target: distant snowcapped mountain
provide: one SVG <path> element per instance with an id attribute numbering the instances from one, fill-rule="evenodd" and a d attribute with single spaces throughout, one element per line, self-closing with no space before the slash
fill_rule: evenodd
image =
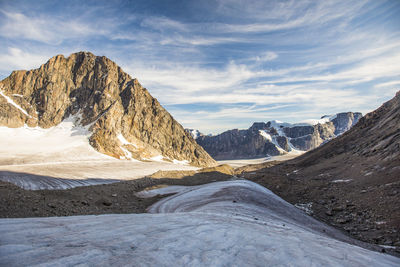
<path id="1" fill-rule="evenodd" d="M 248 130 L 230 130 L 215 136 L 207 136 L 201 135 L 196 138 L 197 143 L 201 145 L 211 156 L 218 160 L 229 159 L 252 158 L 281 155 L 288 153 L 297 153 L 310 150 L 315 148 L 350 129 L 362 117 L 361 113 L 346 112 L 333 115 L 326 115 L 317 120 L 307 120 L 303 122 L 294 124 L 274 120 L 266 123 L 262 122 L 256 122 Z"/>
<path id="2" fill-rule="evenodd" d="M 199 130 L 195 129 L 191 129 L 185 128 L 185 131 L 190 134 L 193 138 L 194 139 L 196 140 L 198 137 L 203 135 Z"/>

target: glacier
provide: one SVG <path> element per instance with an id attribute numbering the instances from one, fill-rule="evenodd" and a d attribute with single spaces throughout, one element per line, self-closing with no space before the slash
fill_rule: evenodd
<path id="1" fill-rule="evenodd" d="M 241 180 L 234 180 L 191 187 L 179 186 L 162 188 L 141 192 L 142 197 L 160 194 L 177 193 L 159 201 L 149 208 L 149 214 L 114 214 L 91 216 L 11 219 L 0 219 L 0 262 L 5 266 L 66 266 L 77 265 L 94 266 L 277 266 L 400 266 L 400 259 L 386 254 L 376 252 L 357 246 L 359 241 L 352 240 L 337 230 L 317 221 L 275 195 L 267 189 L 249 181 Z"/>

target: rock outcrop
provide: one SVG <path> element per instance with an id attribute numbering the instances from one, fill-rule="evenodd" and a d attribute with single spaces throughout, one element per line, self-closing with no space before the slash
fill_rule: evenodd
<path id="1" fill-rule="evenodd" d="M 362 117 L 361 113 L 346 112 L 348 113 L 340 113 L 333 116 L 324 116 L 315 124 L 295 124 L 283 123 L 278 121 L 260 122 L 256 122 L 248 130 L 240 130 L 236 129 L 227 131 L 215 136 L 211 136 L 199 135 L 196 140 L 211 156 L 218 160 L 229 159 L 235 159 L 254 158 L 281 155 L 295 150 L 308 151 L 315 148 L 350 129 Z"/>
<path id="2" fill-rule="evenodd" d="M 146 159 L 161 155 L 168 160 L 186 161 L 193 165 L 204 166 L 214 165 L 215 161 L 194 140 L 184 129 L 137 80 L 133 79 L 112 61 L 105 57 L 99 57 L 87 52 L 80 52 L 71 55 L 67 58 L 61 55 L 52 58 L 38 69 L 27 71 L 15 71 L 8 77 L 0 82 L 0 126 L 15 127 L 23 126 L 48 128 L 57 125 L 67 118 L 71 117 L 75 118 L 77 124 L 86 126 L 90 133 L 90 144 L 100 152 L 118 158 Z"/>

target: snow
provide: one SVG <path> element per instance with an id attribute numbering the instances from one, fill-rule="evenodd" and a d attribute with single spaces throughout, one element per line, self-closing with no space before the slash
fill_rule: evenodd
<path id="1" fill-rule="evenodd" d="M 125 159 L 123 158 L 133 161 L 139 161 L 137 160 L 132 158 L 132 153 L 128 150 L 125 148 L 121 146 L 120 145 L 120 149 L 124 152 L 125 156 L 124 158 L 122 157 L 119 158 L 121 159 Z"/>
<path id="2" fill-rule="evenodd" d="M 333 180 L 332 183 L 347 183 L 353 180 L 351 179 L 336 179 L 338 180 Z"/>
<path id="3" fill-rule="evenodd" d="M 337 114 L 332 114 L 334 115 L 326 115 L 321 117 L 321 119 L 311 119 L 300 122 L 302 123 L 307 123 L 311 125 L 323 124 L 331 121 L 337 118 Z"/>
<path id="4" fill-rule="evenodd" d="M 131 143 L 127 141 L 122 134 L 119 134 L 117 137 L 119 140 L 123 145 L 127 145 Z"/>
<path id="5" fill-rule="evenodd" d="M 137 147 L 137 145 L 130 142 L 126 140 L 124 136 L 121 134 L 120 133 L 117 137 L 120 142 L 124 145 L 131 145 L 135 147 L 136 149 Z"/>
<path id="6" fill-rule="evenodd" d="M 271 135 L 264 130 L 259 130 L 260 135 L 261 135 L 267 140 L 274 144 L 275 146 L 281 154 L 284 154 L 288 152 L 286 151 L 280 147 L 280 146 L 276 140 L 276 137 L 271 137 Z"/>
<path id="7" fill-rule="evenodd" d="M 152 161 L 160 162 L 164 162 L 164 157 L 162 155 L 159 155 L 155 156 L 149 159 Z"/>
<path id="8" fill-rule="evenodd" d="M 174 159 L 173 162 L 173 164 L 183 165 L 187 165 L 189 162 L 186 160 L 180 160 L 182 161 Z"/>
<path id="9" fill-rule="evenodd" d="M 93 266 L 257 266 L 399 266 L 400 259 L 392 256 L 371 251 L 348 243 L 358 241 L 351 240 L 335 229 L 317 221 L 278 197 L 268 190 L 249 181 L 228 181 L 193 187 L 174 187 L 177 194 L 161 200 L 150 208 L 151 214 L 121 214 L 90 216 L 10 219 L 0 219 L 0 262 L 5 266 L 59 266 L 86 265 Z M 167 187 L 154 190 L 159 194 L 171 192 Z"/>
<path id="10" fill-rule="evenodd" d="M 272 138 L 271 135 L 264 130 L 259 130 L 260 135 L 264 136 L 263 137 L 271 142 L 272 142 Z"/>
<path id="11" fill-rule="evenodd" d="M 324 116 L 320 119 L 308 119 L 301 121 L 297 123 L 286 123 L 276 120 L 270 121 L 271 125 L 271 127 L 273 127 L 279 132 L 278 130 L 282 127 L 289 127 L 289 128 L 297 126 L 305 126 L 312 125 L 323 124 L 329 122 L 333 120 L 337 117 L 337 114 L 333 114 L 335 115 L 326 115 Z"/>
<path id="12" fill-rule="evenodd" d="M 126 157 L 120 157 L 120 159 L 125 159 L 133 161 L 139 161 L 137 160 L 132 158 L 132 153 L 127 149 L 122 146 L 120 146 L 120 149 L 124 152 L 125 156 Z M 117 138 L 122 144 L 123 145 L 131 145 L 136 148 L 138 147 L 134 144 L 126 140 L 124 136 L 121 134 L 120 133 L 117 137 Z"/>
<path id="13" fill-rule="evenodd" d="M 329 118 L 323 118 L 321 119 L 309 119 L 299 122 L 302 123 L 310 125 L 313 125 L 322 124 L 326 123 L 330 121 Z"/>
<path id="14" fill-rule="evenodd" d="M 297 151 L 290 152 L 283 155 L 276 156 L 272 156 L 260 158 L 250 159 L 244 159 L 228 160 L 224 160 L 216 161 L 220 164 L 227 164 L 233 167 L 234 168 L 236 168 L 251 164 L 259 164 L 268 162 L 273 161 L 284 161 L 292 159 L 306 152 L 302 151 L 297 150 Z"/>
<path id="15" fill-rule="evenodd" d="M 192 139 L 197 139 L 201 134 L 198 130 L 194 129 L 187 129 L 192 137 L 194 138 Z"/>
<path id="16" fill-rule="evenodd" d="M 289 153 L 294 155 L 297 156 L 302 154 L 306 151 L 299 150 L 294 147 L 290 142 L 290 138 L 288 138 L 289 151 L 284 150 L 279 144 L 276 139 L 276 136 L 272 136 L 267 132 L 264 130 L 259 130 L 260 135 L 264 137 L 267 140 L 275 145 L 275 146 L 281 154 L 285 154 Z M 277 130 L 280 136 L 286 136 L 284 132 L 279 128 L 279 131 Z"/>
<path id="17" fill-rule="evenodd" d="M 85 127 L 74 126 L 74 122 L 70 117 L 56 126 L 48 129 L 37 127 L 32 128 L 27 126 L 16 128 L 0 127 L 0 166 L 6 158 L 14 158 L 13 164 L 26 163 L 56 162 L 84 159 L 105 159 L 109 157 L 97 152 L 89 144 L 88 139 L 90 134 Z M 28 160 L 25 156 L 29 157 Z"/>
<path id="18" fill-rule="evenodd" d="M 24 114 L 29 117 L 32 118 L 32 116 L 28 114 L 25 110 L 16 103 L 9 97 L 7 96 L 0 90 L 0 95 L 4 97 L 7 101 L 7 102 L 15 107 L 19 110 Z"/>
<path id="19" fill-rule="evenodd" d="M 26 126 L 17 128 L 0 127 L 0 180 L 11 182 L 26 189 L 63 189 L 86 185 L 99 184 L 141 178 L 161 170 L 165 171 L 172 170 L 196 170 L 199 168 L 186 165 L 181 165 L 163 161 L 151 162 L 141 162 L 132 159 L 128 161 L 113 158 L 98 152 L 90 145 L 88 140 L 91 134 L 88 130 L 90 124 L 84 127 L 75 125 L 81 120 L 79 114 L 66 119 L 57 126 L 46 129 Z M 130 152 L 122 146 L 127 158 L 131 158 Z"/>
<path id="20" fill-rule="evenodd" d="M 283 122 L 276 120 L 272 120 L 274 121 L 270 121 L 270 127 L 274 128 L 278 133 L 281 136 L 286 136 L 282 129 L 284 127 L 292 127 L 295 125 L 293 124 L 287 123 L 283 123 Z"/>
<path id="21" fill-rule="evenodd" d="M 306 152 L 307 151 L 304 151 L 296 148 L 296 146 L 295 148 L 291 142 L 291 138 L 288 138 L 288 144 L 290 149 L 290 153 L 294 154 L 294 155 L 298 154 L 296 155 L 300 155 Z"/>

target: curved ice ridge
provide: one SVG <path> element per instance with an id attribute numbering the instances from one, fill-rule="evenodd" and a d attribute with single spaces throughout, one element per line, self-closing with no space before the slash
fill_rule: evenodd
<path id="1" fill-rule="evenodd" d="M 333 238 L 346 239 L 333 229 L 315 220 L 281 199 L 265 188 L 248 181 L 227 181 L 192 187 L 181 187 L 163 188 L 148 192 L 143 195 L 162 194 L 177 192 L 177 194 L 166 198 L 152 206 L 149 211 L 157 214 L 123 214 L 50 218 L 0 219 L 0 263 L 5 266 L 24 266 L 28 265 L 55 266 L 87 265 L 114 266 L 276 266 L 399 266 L 400 259 L 392 256 L 371 251 Z"/>

